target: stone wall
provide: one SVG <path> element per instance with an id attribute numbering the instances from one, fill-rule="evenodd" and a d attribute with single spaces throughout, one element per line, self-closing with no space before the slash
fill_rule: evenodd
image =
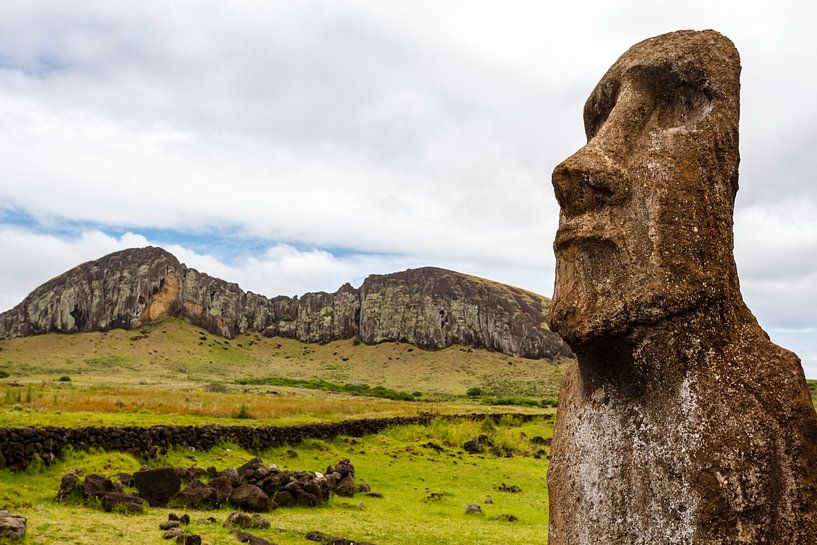
<path id="1" fill-rule="evenodd" d="M 0 428 L 0 469 L 7 467 L 13 470 L 24 469 L 37 456 L 48 463 L 63 454 L 68 447 L 77 450 L 97 449 L 127 452 L 143 458 L 153 457 L 172 447 L 183 446 L 206 450 L 223 443 L 231 443 L 252 451 L 289 444 L 296 445 L 306 438 L 329 439 L 339 436 L 361 437 L 365 435 L 378 433 L 390 426 L 420 424 L 428 424 L 434 416 L 429 414 L 413 417 L 402 417 L 352 420 L 334 423 L 293 426 L 277 426 L 263 427 L 207 425 L 203 426 L 101 427 L 80 427 L 76 428 L 48 427 Z M 498 421 L 502 415 L 469 414 L 443 417 L 453 419 L 461 418 L 479 420 L 489 417 Z M 529 415 L 514 415 L 524 421 L 534 417 Z"/>

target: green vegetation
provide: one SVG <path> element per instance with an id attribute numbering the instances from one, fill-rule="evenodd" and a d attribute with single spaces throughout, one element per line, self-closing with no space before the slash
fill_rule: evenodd
<path id="1" fill-rule="evenodd" d="M 9 373 L 7 371 L 0 369 L 0 379 L 9 377 Z"/>
<path id="2" fill-rule="evenodd" d="M 250 532 L 280 545 L 306 545 L 303 534 L 314 530 L 381 545 L 494 545 L 521 545 L 546 542 L 547 515 L 546 458 L 537 459 L 523 454 L 536 451 L 528 438 L 551 436 L 552 422 L 541 419 L 523 424 L 513 419 L 503 419 L 499 424 L 465 421 L 453 423 L 435 419 L 430 426 L 397 426 L 377 435 L 360 438 L 341 437 L 331 441 L 312 439 L 294 445 L 252 453 L 227 444 L 206 452 L 177 449 L 160 458 L 148 462 L 150 466 L 237 467 L 255 454 L 286 469 L 320 470 L 346 456 L 355 464 L 357 482 L 365 482 L 384 497 L 332 498 L 326 507 L 280 509 L 266 514 L 273 528 Z M 122 542 L 144 545 L 162 542 L 158 525 L 171 510 L 181 514 L 179 509 L 147 508 L 144 513 L 132 515 L 105 513 L 100 508 L 54 502 L 61 476 L 69 472 L 98 473 L 109 476 L 138 470 L 143 461 L 121 453 L 75 452 L 54 464 L 20 473 L 0 471 L 0 504 L 29 518 L 28 544 L 49 545 L 68 543 L 87 545 Z M 200 534 L 205 542 L 217 545 L 235 544 L 235 537 L 220 525 L 233 509 L 226 507 L 216 511 L 186 511 L 193 521 L 189 530 Z M 513 453 L 512 457 L 463 453 L 462 444 L 486 433 L 497 446 Z M 481 503 L 485 516 L 465 515 L 465 503 Z M 213 515 L 219 522 L 207 525 L 195 521 Z M 292 460 L 286 452 L 296 447 L 300 457 Z M 508 515 L 520 519 L 510 523 Z"/>
<path id="3" fill-rule="evenodd" d="M 252 418 L 250 414 L 249 407 L 245 404 L 241 404 L 241 405 L 236 415 L 237 420 L 238 419 L 247 419 Z"/>
<path id="4" fill-rule="evenodd" d="M 121 330 L 74 334 L 48 334 L 0 341 L 0 368 L 21 383 L 56 382 L 60 376 L 70 376 L 73 384 L 85 385 L 166 387 L 168 383 L 183 389 L 205 388 L 209 383 L 233 384 L 236 377 L 261 379 L 272 376 L 303 380 L 322 380 L 335 384 L 365 384 L 399 392 L 422 392 L 424 401 L 447 401 L 467 398 L 464 394 L 469 388 L 479 388 L 484 395 L 496 397 L 516 396 L 534 398 L 553 397 L 557 395 L 568 360 L 547 361 L 518 358 L 474 348 L 455 346 L 435 351 L 426 351 L 404 343 L 384 343 L 371 346 L 349 339 L 320 345 L 255 334 L 242 335 L 230 340 L 217 337 L 183 321 L 169 319 L 142 329 L 138 332 Z"/>
<path id="5" fill-rule="evenodd" d="M 373 397 L 401 401 L 413 401 L 417 398 L 422 396 L 421 392 L 410 393 L 393 390 L 382 386 L 372 387 L 366 384 L 357 383 L 338 384 L 319 379 L 308 380 L 300 379 L 291 379 L 280 377 L 268 377 L 264 378 L 238 379 L 235 383 L 246 385 L 262 385 L 285 386 L 319 390 L 327 392 L 342 393 L 357 396 Z"/>
<path id="6" fill-rule="evenodd" d="M 371 485 L 383 498 L 360 496 L 350 499 L 333 498 L 327 507 L 281 509 L 268 514 L 273 529 L 252 532 L 280 545 L 304 544 L 303 533 L 314 530 L 383 545 L 410 543 L 421 545 L 523 544 L 544 542 L 547 522 L 546 455 L 529 439 L 552 434 L 553 403 L 567 363 L 530 360 L 459 346 L 432 352 L 396 342 L 370 346 L 353 339 L 318 345 L 251 334 L 227 341 L 184 322 L 169 320 L 139 330 L 67 335 L 53 334 L 0 341 L 0 367 L 8 380 L 0 380 L 0 426 L 185 425 L 286 425 L 423 414 L 503 413 L 512 412 L 542 416 L 526 424 L 513 417 L 484 421 L 434 419 L 429 426 L 400 426 L 367 438 L 314 439 L 254 454 L 228 444 L 206 452 L 177 449 L 156 460 L 143 461 L 121 453 L 70 452 L 50 466 L 37 459 L 24 473 L 0 472 L 0 505 L 29 517 L 29 533 L 25 545 L 88 544 L 115 542 L 146 544 L 162 541 L 158 525 L 170 510 L 150 508 L 139 514 L 104 513 L 100 508 L 54 502 L 61 476 L 69 471 L 109 475 L 137 470 L 144 462 L 152 466 L 237 467 L 255 454 L 286 468 L 320 470 L 346 456 L 354 462 L 358 479 Z M 191 529 L 213 545 L 235 543 L 235 537 L 220 525 L 232 509 L 211 512 L 188 511 L 194 521 L 212 515 L 220 520 L 216 525 L 191 524 Z M 483 435 L 491 439 L 480 454 L 465 454 L 462 445 Z M 482 503 L 485 516 L 464 515 L 466 503 Z M 298 458 L 286 454 L 297 447 Z"/>
<path id="7" fill-rule="evenodd" d="M 557 406 L 557 401 L 552 398 L 535 399 L 519 397 L 503 397 L 499 398 L 486 398 L 482 400 L 484 404 L 498 406 L 523 406 L 548 408 Z"/>

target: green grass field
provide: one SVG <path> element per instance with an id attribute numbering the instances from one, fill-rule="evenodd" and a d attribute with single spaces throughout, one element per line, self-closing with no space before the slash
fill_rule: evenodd
<path id="1" fill-rule="evenodd" d="M 141 330 L 67 335 L 53 334 L 0 341 L 0 426 L 160 425 L 167 424 L 283 425 L 405 415 L 516 412 L 544 416 L 524 424 L 506 417 L 499 425 L 462 420 L 434 420 L 430 426 L 400 426 L 363 439 L 308 440 L 301 444 L 252 453 L 227 444 L 207 452 L 174 449 L 158 460 L 139 460 L 127 454 L 111 452 L 70 452 L 50 466 L 35 463 L 23 472 L 0 471 L 0 506 L 29 518 L 27 544 L 108 543 L 150 544 L 162 542 L 158 525 L 172 509 L 149 509 L 137 516 L 104 512 L 98 507 L 58 504 L 55 499 L 61 476 L 68 472 L 113 474 L 136 471 L 144 463 L 155 466 L 237 467 L 256 454 L 285 468 L 320 471 L 345 456 L 354 462 L 358 478 L 384 497 L 333 498 L 325 507 L 280 509 L 268 514 L 273 529 L 252 532 L 280 545 L 308 543 L 302 535 L 311 530 L 379 544 L 457 545 L 545 543 L 547 516 L 546 459 L 529 456 L 537 447 L 528 438 L 552 434 L 553 405 L 567 363 L 529 360 L 462 346 L 428 352 L 406 344 L 388 342 L 370 347 L 350 340 L 318 345 L 252 334 L 227 341 L 179 320 L 168 320 Z M 224 508 L 215 512 L 190 512 L 193 521 L 213 514 L 220 523 L 190 525 L 209 544 L 236 543 L 235 537 L 220 525 L 232 510 Z M 466 454 L 461 445 L 485 433 L 512 456 Z M 485 515 L 465 515 L 466 503 L 481 503 Z M 522 488 L 518 494 L 497 490 L 504 483 Z M 442 451 L 426 446 L 430 441 L 442 447 Z M 297 459 L 286 453 L 295 448 Z"/>
<path id="2" fill-rule="evenodd" d="M 323 470 L 329 465 L 346 456 L 356 465 L 356 478 L 384 495 L 382 499 L 357 495 L 353 498 L 333 497 L 327 506 L 316 508 L 286 508 L 267 513 L 273 529 L 251 531 L 277 544 L 308 544 L 302 534 L 314 530 L 382 545 L 430 545 L 529 544 L 545 542 L 547 519 L 546 458 L 525 457 L 539 447 L 530 443 L 532 436 L 550 437 L 553 423 L 540 419 L 523 424 L 505 417 L 498 425 L 466 421 L 452 423 L 435 420 L 430 426 L 397 426 L 377 435 L 357 439 L 341 437 L 331 441 L 308 440 L 301 444 L 268 450 L 260 454 L 265 461 L 289 469 Z M 59 504 L 54 500 L 62 474 L 69 472 L 99 473 L 109 476 L 138 470 L 142 462 L 122 453 L 75 453 L 55 464 L 18 473 L 0 470 L 0 505 L 29 518 L 29 533 L 25 544 L 89 544 L 106 543 L 153 544 L 162 542 L 158 525 L 172 510 L 180 514 L 183 510 L 168 508 L 147 508 L 144 513 L 133 515 L 106 513 L 97 507 Z M 255 454 L 226 444 L 205 453 L 176 449 L 159 459 L 148 462 L 152 466 L 237 467 Z M 224 508 L 214 511 L 187 511 L 194 520 L 215 515 L 218 524 L 191 524 L 191 528 L 211 544 L 236 543 L 235 538 L 220 525 L 232 510 Z M 485 433 L 499 446 L 516 451 L 513 457 L 499 457 L 489 454 L 472 455 L 462 452 L 462 443 Z M 485 515 L 465 515 L 466 503 L 480 503 Z M 518 493 L 498 491 L 502 484 L 522 488 Z M 431 441 L 443 448 L 442 452 L 425 446 Z M 443 494 L 439 500 L 429 499 L 432 493 Z M 508 523 L 507 514 L 519 519 Z M 286 452 L 294 448 L 297 458 Z"/>
<path id="3" fill-rule="evenodd" d="M 151 425 L 172 422 L 189 425 L 212 423 L 261 425 L 304 423 L 379 416 L 415 415 L 419 413 L 508 412 L 507 406 L 486 406 L 485 401 L 533 406 L 553 403 L 567 363 L 517 358 L 467 347 L 453 347 L 438 351 L 424 351 L 407 344 L 391 343 L 368 346 L 349 340 L 320 345 L 250 334 L 231 340 L 214 337 L 180 320 L 168 320 L 139 331 L 115 330 L 107 333 L 53 334 L 0 341 L 0 372 L 9 376 L 0 380 L 0 425 Z M 465 395 L 475 388 L 481 392 L 478 397 Z M 514 410 L 542 412 L 532 407 Z"/>

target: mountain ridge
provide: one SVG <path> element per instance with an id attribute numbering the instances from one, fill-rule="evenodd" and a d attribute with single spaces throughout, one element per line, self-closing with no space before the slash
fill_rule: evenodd
<path id="1" fill-rule="evenodd" d="M 237 284 L 216 278 L 180 263 L 176 257 L 162 248 L 150 246 L 119 251 L 81 264 L 37 287 L 18 305 L 0 315 L 0 339 L 54 332 L 104 331 L 115 328 L 132 329 L 170 317 L 181 318 L 212 333 L 228 338 L 249 331 L 319 343 L 356 337 L 368 345 L 388 341 L 407 342 L 425 349 L 437 349 L 457 344 L 471 345 L 512 355 L 539 359 L 573 355 L 565 343 L 544 324 L 551 301 L 544 296 L 486 279 L 428 266 L 384 275 L 369 275 L 359 289 L 346 283 L 333 293 L 315 291 L 294 297 L 282 296 L 268 297 L 241 289 Z"/>

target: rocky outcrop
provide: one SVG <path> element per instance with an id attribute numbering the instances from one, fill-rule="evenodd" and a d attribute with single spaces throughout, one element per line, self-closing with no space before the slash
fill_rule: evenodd
<path id="1" fill-rule="evenodd" d="M 122 328 L 131 329 L 169 317 L 179 317 L 225 338 L 250 331 L 319 343 L 359 336 L 364 343 L 395 341 L 410 342 L 427 349 L 439 349 L 455 344 L 473 345 L 517 356 L 543 358 L 572 355 L 566 345 L 544 325 L 550 302 L 547 298 L 510 286 L 438 268 L 421 268 L 388 275 L 371 275 L 358 290 L 347 283 L 334 293 L 316 292 L 297 297 L 267 297 L 242 290 L 237 284 L 218 279 L 181 264 L 173 255 L 157 247 L 123 250 L 81 265 L 38 287 L 16 307 L 0 315 L 0 338 L 55 332 L 74 333 Z"/>
<path id="2" fill-rule="evenodd" d="M 360 340 L 370 344 L 386 341 L 399 341 L 414 344 L 422 348 L 430 349 L 459 344 L 471 345 L 505 353 L 540 358 L 552 358 L 559 355 L 568 356 L 570 352 L 557 335 L 549 331 L 545 322 L 550 303 L 548 299 L 528 291 L 475 277 L 437 268 L 420 268 L 387 275 L 370 275 L 361 287 Z"/>
<path id="3" fill-rule="evenodd" d="M 738 179 L 739 57 L 733 43 L 715 31 L 681 31 L 646 40 L 630 48 L 605 74 L 586 103 L 584 117 L 588 143 L 553 171 L 553 185 L 562 211 L 555 241 L 556 285 L 550 325 L 566 338 L 578 357 L 563 382 L 548 474 L 551 545 L 602 543 L 711 545 L 748 544 L 804 545 L 817 543 L 817 418 L 797 355 L 773 344 L 742 300 L 733 253 L 732 217 Z"/>

